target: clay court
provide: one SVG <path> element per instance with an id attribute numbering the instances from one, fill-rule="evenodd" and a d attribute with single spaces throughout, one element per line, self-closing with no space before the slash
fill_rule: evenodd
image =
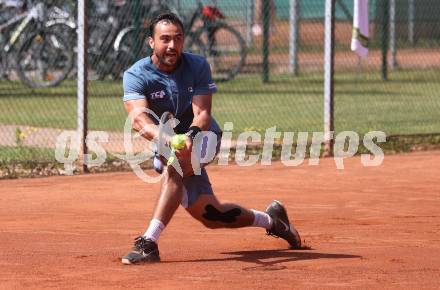
<path id="1" fill-rule="evenodd" d="M 311 250 L 288 250 L 284 242 L 265 235 L 264 231 L 258 228 L 249 228 L 238 230 L 206 230 L 180 208 L 160 239 L 162 263 L 136 266 L 121 265 L 120 259 L 131 246 L 133 238 L 144 231 L 150 217 L 159 185 L 142 183 L 132 172 L 0 181 L 0 198 L 0 288 L 8 289 L 23 288 L 112 288 L 265 289 L 318 288 L 326 287 L 401 288 L 437 288 L 440 282 L 440 183 L 440 151 L 386 156 L 380 167 L 363 167 L 359 157 L 345 159 L 345 170 L 337 170 L 333 158 L 321 159 L 319 166 L 284 167 L 279 161 L 270 166 L 239 167 L 235 166 L 208 166 L 211 180 L 217 195 L 223 200 L 235 201 L 248 207 L 262 209 L 274 198 L 284 202 L 292 219 Z"/>

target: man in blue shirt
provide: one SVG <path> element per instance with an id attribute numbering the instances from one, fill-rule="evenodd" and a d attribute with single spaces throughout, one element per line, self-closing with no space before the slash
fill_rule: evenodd
<path id="1" fill-rule="evenodd" d="M 201 169 L 200 174 L 194 174 L 191 163 L 192 148 L 198 134 L 203 131 L 211 131 L 221 140 L 221 131 L 217 123 L 211 115 L 212 94 L 216 92 L 216 86 L 212 79 L 209 63 L 203 57 L 183 52 L 184 37 L 183 26 L 178 17 L 171 13 L 163 13 L 153 19 L 150 26 L 149 44 L 153 50 L 152 55 L 137 62 L 124 73 L 123 83 L 124 89 L 124 107 L 129 114 L 136 110 L 151 110 L 159 117 L 165 112 L 170 112 L 180 122 L 175 129 L 177 133 L 186 133 L 185 147 L 176 151 L 175 155 L 183 172 L 183 177 L 172 165 L 166 168 L 162 179 L 161 192 L 149 226 L 145 234 L 135 239 L 134 248 L 122 258 L 122 263 L 131 264 L 160 261 L 157 243 L 160 235 L 180 204 L 196 219 L 209 228 L 235 228 L 252 226 L 265 228 L 268 234 L 283 238 L 294 248 L 301 248 L 301 241 L 298 233 L 289 222 L 285 208 L 280 202 L 274 201 L 269 205 L 265 212 L 247 209 L 235 204 L 223 204 L 215 197 L 205 168 Z M 133 129 L 142 133 L 143 137 L 151 141 L 158 139 L 159 131 L 156 120 L 149 113 L 140 113 L 133 120 Z M 216 150 L 220 149 L 218 141 Z"/>

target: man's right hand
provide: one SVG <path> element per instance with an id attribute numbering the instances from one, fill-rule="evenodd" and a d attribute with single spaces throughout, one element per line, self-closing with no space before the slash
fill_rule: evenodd
<path id="1" fill-rule="evenodd" d="M 194 174 L 191 161 L 192 148 L 193 144 L 192 139 L 188 136 L 186 136 L 185 147 L 179 150 L 175 150 L 175 154 L 183 172 L 183 177 L 194 175 Z"/>

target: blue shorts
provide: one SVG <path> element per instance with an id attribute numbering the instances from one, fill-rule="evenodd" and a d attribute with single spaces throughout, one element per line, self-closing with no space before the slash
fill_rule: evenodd
<path id="1" fill-rule="evenodd" d="M 198 197 L 202 194 L 207 194 L 214 195 L 212 188 L 208 175 L 205 168 L 201 168 L 201 175 L 196 175 L 185 177 L 183 179 L 184 188 L 183 191 L 183 196 L 181 204 L 184 208 L 190 207 L 193 203 L 197 201 Z"/>
<path id="2" fill-rule="evenodd" d="M 214 158 L 218 153 L 220 149 L 221 141 L 222 134 L 217 132 L 211 132 L 214 133 L 212 136 L 216 136 L 216 140 L 211 139 L 207 136 L 203 137 L 201 144 L 195 150 L 196 153 L 199 159 L 201 159 L 200 166 L 200 174 L 197 174 L 183 178 L 183 183 L 184 187 L 183 191 L 183 196 L 181 204 L 184 208 L 191 206 L 198 198 L 201 194 L 207 194 L 214 195 L 212 188 L 208 175 L 204 167 L 208 165 Z M 209 162 L 204 162 L 203 158 L 207 158 L 210 159 Z M 209 149 L 216 151 L 214 152 L 209 152 Z M 214 157 L 209 158 L 210 154 Z M 154 162 L 155 166 L 156 168 L 156 162 Z"/>

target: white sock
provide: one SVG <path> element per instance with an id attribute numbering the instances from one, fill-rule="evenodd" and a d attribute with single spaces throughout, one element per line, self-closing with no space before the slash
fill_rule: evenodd
<path id="1" fill-rule="evenodd" d="M 144 235 L 145 238 L 153 240 L 155 242 L 159 239 L 161 232 L 164 230 L 165 226 L 160 220 L 156 219 L 152 219 L 148 228 Z"/>
<path id="2" fill-rule="evenodd" d="M 272 218 L 266 213 L 264 212 L 251 209 L 254 215 L 254 221 L 252 225 L 252 226 L 265 228 L 266 229 L 271 229 L 273 222 Z"/>

